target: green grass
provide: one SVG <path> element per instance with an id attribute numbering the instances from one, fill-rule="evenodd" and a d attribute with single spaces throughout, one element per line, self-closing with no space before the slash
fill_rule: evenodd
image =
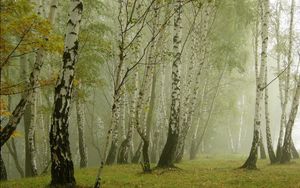
<path id="1" fill-rule="evenodd" d="M 140 165 L 117 165 L 105 167 L 103 173 L 103 187 L 112 188 L 116 187 L 141 188 L 157 188 L 161 187 L 166 188 L 188 188 L 209 187 L 213 188 L 222 187 L 239 187 L 243 188 L 247 187 L 280 188 L 300 188 L 300 160 L 294 161 L 292 163 L 284 165 L 269 165 L 267 160 L 259 160 L 258 163 L 259 170 L 252 171 L 237 169 L 244 161 L 241 157 L 230 157 L 233 159 L 223 159 L 219 157 L 205 157 L 192 161 L 186 161 L 177 165 L 181 169 L 171 170 L 156 170 L 151 174 L 142 174 Z M 50 181 L 50 176 L 48 175 L 32 178 L 28 178 L 8 181 L 0 184 L 1 188 L 31 188 L 45 187 Z M 97 171 L 97 168 L 88 168 L 90 169 L 76 170 L 75 174 L 78 187 L 90 187 L 93 185 Z"/>

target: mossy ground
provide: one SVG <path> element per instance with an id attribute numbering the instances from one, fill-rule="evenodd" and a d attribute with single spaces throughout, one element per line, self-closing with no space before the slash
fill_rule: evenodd
<path id="1" fill-rule="evenodd" d="M 115 165 L 104 168 L 103 175 L 103 188 L 117 188 L 121 187 L 136 188 L 157 188 L 161 187 L 166 188 L 188 188 L 209 187 L 213 188 L 224 187 L 239 187 L 243 188 L 247 187 L 280 188 L 300 188 L 300 160 L 295 160 L 287 165 L 269 165 L 269 160 L 259 160 L 257 165 L 260 170 L 247 170 L 235 169 L 242 165 L 245 159 L 240 157 L 229 157 L 232 159 L 225 159 L 222 157 L 212 157 L 204 157 L 191 161 L 185 161 L 177 165 L 181 169 L 174 169 L 168 170 L 166 169 L 154 170 L 152 174 L 142 174 L 140 165 Z M 48 175 L 32 178 L 28 178 L 16 180 L 11 180 L 0 184 L 1 188 L 31 188 L 46 187 L 50 181 L 50 176 Z M 92 187 L 97 172 L 97 168 L 90 168 L 86 169 L 80 169 L 76 170 L 75 174 L 78 187 Z"/>

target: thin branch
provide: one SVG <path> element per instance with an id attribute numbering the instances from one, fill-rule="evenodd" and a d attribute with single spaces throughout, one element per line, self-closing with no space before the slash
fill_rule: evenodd
<path id="1" fill-rule="evenodd" d="M 39 51 L 37 50 L 32 50 L 34 51 L 25 52 L 21 54 L 13 55 L 10 57 L 13 58 L 20 57 L 24 55 L 25 55 Z"/>
<path id="2" fill-rule="evenodd" d="M 18 43 L 15 47 L 6 58 L 0 65 L 0 69 L 6 65 L 10 58 L 18 48 L 20 46 L 24 39 L 27 34 L 28 32 L 29 34 L 29 32 L 33 26 L 34 24 L 34 20 L 33 22 L 30 26 L 22 35 Z"/>
<path id="3" fill-rule="evenodd" d="M 263 87 L 259 89 L 261 90 L 261 91 L 265 89 L 266 88 L 271 84 L 277 79 L 289 68 L 292 63 L 292 61 L 284 68 L 285 69 L 281 72 L 267 84 Z"/>
<path id="4" fill-rule="evenodd" d="M 145 11 L 144 15 L 140 17 L 144 17 L 143 22 L 142 20 L 142 24 L 138 31 L 136 33 L 132 40 L 123 48 L 124 51 L 133 44 L 133 43 L 140 34 L 143 29 L 145 25 L 147 16 L 150 11 L 150 9 L 155 1 L 156 0 L 153 0 L 149 6 Z M 126 32 L 128 31 L 127 28 L 128 25 L 126 25 L 125 33 Z"/>
<path id="5" fill-rule="evenodd" d="M 165 23 L 163 23 L 158 32 L 152 37 L 150 41 L 148 41 L 147 45 L 145 47 L 141 56 L 136 63 L 129 68 L 128 67 L 122 79 L 120 84 L 119 85 L 116 89 L 115 91 L 118 92 L 122 86 L 125 82 L 126 79 L 131 71 L 135 69 L 138 64 L 140 64 L 141 61 L 144 57 L 148 48 L 150 45 L 156 38 L 165 28 L 165 27 L 168 23 L 171 18 L 172 18 L 175 13 L 174 11 L 166 20 Z"/>

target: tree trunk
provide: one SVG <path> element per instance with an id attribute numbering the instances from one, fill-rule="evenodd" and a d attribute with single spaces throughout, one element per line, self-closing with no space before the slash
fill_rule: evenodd
<path id="1" fill-rule="evenodd" d="M 229 125 L 229 120 L 227 120 L 227 127 L 228 131 L 229 143 L 231 152 L 234 153 L 235 152 L 234 147 L 234 143 L 232 134 L 231 129 Z"/>
<path id="2" fill-rule="evenodd" d="M 131 151 L 133 154 L 133 148 L 129 147 L 133 144 L 133 135 L 134 129 L 136 126 L 136 118 L 138 107 L 137 107 L 139 91 L 139 76 L 138 71 L 136 71 L 135 76 L 134 86 L 134 90 L 132 99 L 130 107 L 130 117 L 128 131 L 126 137 L 121 144 L 119 150 L 117 162 L 121 164 L 130 162 L 129 161 L 129 155 Z M 132 52 L 133 57 L 135 62 L 138 62 L 140 57 L 141 37 L 141 33 L 137 33 L 135 41 L 130 41 L 135 43 L 135 47 Z M 127 31 L 122 31 L 122 18 L 121 20 L 120 18 L 119 23 L 121 27 L 121 32 L 120 53 L 120 63 L 122 63 L 123 54 L 123 50 L 125 37 Z M 137 17 L 141 18 L 141 15 L 142 3 L 141 3 L 137 5 L 136 9 Z M 124 1 L 119 1 L 119 17 L 122 17 L 122 13 L 123 13 L 122 9 L 124 5 L 123 6 Z M 141 23 L 137 23 L 138 28 L 141 27 Z"/>
<path id="3" fill-rule="evenodd" d="M 15 163 L 15 165 L 22 179 L 23 177 L 24 179 L 25 174 L 23 169 L 22 168 L 20 163 L 19 162 L 18 155 L 16 147 L 14 138 L 11 139 L 11 145 L 8 141 L 6 144 L 9 151 L 9 152 L 13 158 L 13 159 Z"/>
<path id="4" fill-rule="evenodd" d="M 145 173 L 150 173 L 151 171 L 150 163 L 149 152 L 148 153 L 149 149 L 149 140 L 144 140 L 143 143 L 143 147 L 142 151 L 143 155 L 143 163 L 142 165 L 144 174 Z"/>
<path id="5" fill-rule="evenodd" d="M 6 168 L 4 162 L 2 158 L 2 149 L 0 152 L 0 181 L 3 181 L 7 180 L 7 173 Z"/>
<path id="6" fill-rule="evenodd" d="M 51 120 L 51 114 L 48 121 L 45 120 L 44 114 L 41 114 L 40 119 L 40 123 L 42 127 L 41 127 L 43 135 L 42 133 L 42 137 L 43 142 L 42 147 L 42 160 L 43 158 L 42 164 L 42 168 L 46 169 L 46 172 L 49 166 L 50 161 L 49 148 L 50 148 L 49 145 L 48 135 L 49 133 L 49 127 Z M 39 100 L 40 106 L 43 106 L 42 92 L 40 92 L 39 95 Z M 44 172 L 43 170 L 42 173 Z M 48 114 L 47 115 L 48 117 Z"/>
<path id="7" fill-rule="evenodd" d="M 269 103 L 268 88 L 265 88 L 264 98 L 265 104 L 265 113 L 266 131 L 266 135 L 267 145 L 268 153 L 271 164 L 273 164 L 277 162 L 275 154 L 273 147 L 271 133 L 270 125 L 269 108 Z M 265 78 L 265 84 L 267 84 L 267 80 L 268 70 L 266 65 Z"/>
<path id="8" fill-rule="evenodd" d="M 129 160 L 130 148 L 133 137 L 133 133 L 135 125 L 136 111 L 136 103 L 138 96 L 138 86 L 139 82 L 138 78 L 138 72 L 136 72 L 135 75 L 135 85 L 133 95 L 131 102 L 130 109 L 130 118 L 129 122 L 128 131 L 126 137 L 122 143 L 119 149 L 117 161 L 118 164 L 126 164 L 130 162 Z"/>
<path id="9" fill-rule="evenodd" d="M 125 140 L 126 138 L 126 110 L 128 102 L 127 99 L 128 101 L 128 95 L 127 97 L 126 91 L 125 91 L 122 98 L 120 110 L 120 120 L 119 125 L 120 123 L 120 128 L 119 132 L 120 130 L 119 139 L 121 140 Z M 126 86 L 124 86 L 124 90 L 126 90 Z"/>
<path id="10" fill-rule="evenodd" d="M 115 73 L 114 88 L 113 98 L 112 111 L 112 118 L 110 127 L 107 134 L 107 140 L 105 146 L 104 152 L 104 156 L 105 164 L 110 165 L 114 163 L 116 159 L 117 155 L 119 138 L 118 134 L 118 127 L 120 119 L 120 101 L 122 97 L 123 86 L 124 82 L 122 82 L 122 72 L 124 68 L 125 56 L 126 56 L 125 51 L 126 43 L 125 45 L 126 40 L 127 30 L 123 30 L 123 20 L 123 7 L 125 6 L 123 0 L 119 1 L 119 15 L 118 15 L 120 27 L 121 29 L 120 34 L 121 38 L 119 44 L 119 61 L 116 67 Z M 112 135 L 111 143 L 110 145 L 110 149 L 109 146 L 109 140 L 111 133 Z M 127 28 L 129 23 L 125 23 L 125 28 Z M 106 158 L 106 154 L 108 149 L 109 147 L 108 154 Z M 124 76 L 123 79 L 125 78 Z"/>
<path id="11" fill-rule="evenodd" d="M 118 131 L 117 133 L 115 129 L 114 131 L 114 135 L 116 135 L 112 137 L 115 139 L 112 140 L 111 145 L 106 161 L 106 165 L 113 165 L 111 164 L 115 163 L 116 158 L 117 154 L 118 146 L 118 138 L 116 138 L 118 135 Z"/>
<path id="12" fill-rule="evenodd" d="M 71 157 L 71 153 L 69 143 L 69 135 L 68 131 L 69 123 L 69 113 L 72 93 L 73 85 L 74 73 L 75 65 L 77 61 L 78 57 L 78 47 L 79 43 L 78 38 L 81 19 L 83 9 L 83 5 L 81 0 L 71 0 L 70 9 L 65 38 L 65 44 L 63 58 L 63 66 L 56 84 L 55 91 L 54 104 L 54 108 L 49 138 L 50 138 L 51 159 L 52 163 L 51 170 L 51 186 L 55 186 L 74 187 L 76 183 L 74 176 L 74 168 L 73 163 Z"/>
<path id="13" fill-rule="evenodd" d="M 241 168 L 252 169 L 257 169 L 256 165 L 259 142 L 261 121 L 261 103 L 263 96 L 263 91 L 265 76 L 265 69 L 267 62 L 267 57 L 268 39 L 269 17 L 269 0 L 264 0 L 260 3 L 262 3 L 262 13 L 263 11 L 262 18 L 262 31 L 261 33 L 262 41 L 261 60 L 260 71 L 258 75 L 258 70 L 256 72 L 256 77 L 258 76 L 256 86 L 256 99 L 255 108 L 254 127 L 253 138 L 249 156 L 246 161 L 241 167 Z M 258 28 L 256 28 L 257 30 L 258 32 Z"/>
<path id="14" fill-rule="evenodd" d="M 288 101 L 288 97 L 290 88 L 290 79 L 291 65 L 293 61 L 292 59 L 293 41 L 293 28 L 295 5 L 295 1 L 293 0 L 291 0 L 290 18 L 289 33 L 289 37 L 288 56 L 288 64 L 285 83 L 285 103 L 289 102 Z M 289 162 L 291 157 L 292 141 L 292 137 L 286 132 L 290 132 L 293 130 L 287 130 L 292 128 L 287 128 L 288 126 L 286 123 L 286 119 L 285 117 L 285 122 L 286 130 L 284 139 L 289 136 L 290 140 L 288 143 L 286 140 L 284 140 L 284 145 L 281 152 L 282 152 L 282 156 L 279 156 L 279 159 L 281 163 Z M 295 100 L 300 100 L 294 98 L 292 106 L 292 108 L 289 121 L 293 118 L 292 115 Z M 295 96 L 296 98 L 297 93 L 297 91 Z M 296 114 L 297 112 L 298 108 L 297 110 L 296 108 Z M 283 134 L 282 136 L 281 140 L 283 138 Z M 280 158 L 283 157 L 284 157 L 284 159 Z M 294 125 L 290 125 L 291 127 Z"/>
<path id="15" fill-rule="evenodd" d="M 28 142 L 28 146 L 29 146 L 27 151 L 30 153 L 30 165 L 32 173 L 32 176 L 36 176 L 38 175 L 37 168 L 37 164 L 36 160 L 37 156 L 35 139 L 35 130 L 37 122 L 37 97 L 39 84 L 37 79 L 35 80 L 34 80 L 36 88 L 32 88 L 32 93 L 30 105 L 31 111 L 31 120 L 28 129 L 28 138 L 27 136 Z M 42 48 L 39 48 L 36 54 L 35 60 L 36 62 L 36 64 L 42 64 L 44 55 L 44 52 Z M 42 2 L 40 1 L 38 2 L 39 6 L 37 14 L 41 16 L 42 7 Z"/>
<path id="16" fill-rule="evenodd" d="M 22 178 L 26 177 L 25 176 L 24 170 L 23 170 L 22 166 L 19 161 L 18 153 L 16 145 L 15 140 L 13 137 L 11 140 L 11 143 L 9 142 L 6 143 L 7 147 L 9 151 L 9 152 L 13 158 L 13 159 L 15 163 L 15 165 L 21 177 Z M 12 97 L 10 96 L 8 96 L 8 111 L 11 111 L 12 109 L 11 102 L 12 104 Z M 9 73 L 9 71 L 6 72 Z"/>
<path id="17" fill-rule="evenodd" d="M 152 77 L 151 95 L 150 98 L 149 110 L 147 115 L 146 124 L 146 140 L 144 140 L 143 151 L 143 159 L 144 165 L 143 163 L 144 169 L 143 167 L 145 173 L 151 172 L 150 165 L 149 151 L 150 139 L 151 130 L 153 122 L 153 117 L 155 104 L 156 80 L 156 69 L 154 69 Z"/>
<path id="18" fill-rule="evenodd" d="M 162 121 L 160 120 L 156 122 L 156 125 L 155 130 L 153 136 L 153 141 L 151 153 L 150 159 L 152 163 L 156 163 L 157 161 L 158 153 L 159 149 L 160 133 L 160 126 Z"/>
<path id="19" fill-rule="evenodd" d="M 76 105 L 77 119 L 78 135 L 78 139 L 80 159 L 80 168 L 86 168 L 87 166 L 88 157 L 87 156 L 87 149 L 85 141 L 84 131 L 85 127 L 85 119 L 84 108 L 81 101 L 80 100 L 77 94 Z M 80 85 L 79 83 L 79 88 L 77 89 L 80 89 Z"/>
<path id="20" fill-rule="evenodd" d="M 200 113 L 200 117 L 198 117 L 198 118 L 194 134 L 193 134 L 191 146 L 190 153 L 190 158 L 191 160 L 195 159 L 198 151 L 197 141 L 198 135 L 200 132 L 200 124 L 202 121 L 202 113 Z M 203 111 L 204 103 L 204 99 L 207 88 L 208 82 L 208 77 L 206 77 L 204 84 L 204 86 L 201 95 L 201 102 L 199 106 L 200 106 L 200 110 Z"/>
<path id="21" fill-rule="evenodd" d="M 120 45 L 119 63 L 117 69 L 116 73 L 117 72 L 115 85 L 114 92 L 112 110 L 112 121 L 109 129 L 107 134 L 107 138 L 108 142 L 109 138 L 112 133 L 112 138 L 109 151 L 107 157 L 106 156 L 106 152 L 109 146 L 108 143 L 106 144 L 104 151 L 106 159 L 105 164 L 110 165 L 114 163 L 116 159 L 117 155 L 118 145 L 119 140 L 118 137 L 118 126 L 120 119 L 120 108 L 121 92 L 120 90 L 122 89 L 120 84 L 121 75 L 121 71 L 124 61 L 124 53 L 123 49 L 124 45 L 123 41 Z"/>
<path id="22" fill-rule="evenodd" d="M 105 164 L 110 165 L 114 163 L 116 159 L 117 155 L 119 138 L 119 132 L 118 134 L 120 119 L 120 104 L 122 96 L 120 89 L 121 90 L 122 89 L 120 83 L 122 68 L 124 61 L 124 53 L 123 49 L 124 45 L 123 41 L 120 45 L 119 64 L 118 64 L 116 72 L 117 72 L 114 91 L 113 99 L 112 112 L 112 118 L 110 127 L 107 133 L 107 140 L 104 151 L 104 156 Z M 112 135 L 111 143 L 110 145 L 110 149 L 109 146 L 109 141 L 110 135 Z M 108 153 L 107 157 L 106 154 L 108 147 L 109 149 Z"/>
<path id="23" fill-rule="evenodd" d="M 159 104 L 159 108 L 157 112 L 157 118 L 155 130 L 153 136 L 153 142 L 151 154 L 151 162 L 153 163 L 157 163 L 158 161 L 157 162 L 161 149 L 161 145 L 162 147 L 161 141 L 162 143 L 164 142 L 162 137 L 164 136 L 163 131 L 165 126 L 168 119 L 166 118 L 167 114 L 165 108 L 165 91 L 164 93 L 165 85 L 165 70 L 164 72 L 165 66 L 166 65 L 162 64 L 160 77 L 161 75 L 160 84 L 160 93 Z M 163 59 L 160 60 L 163 61 Z"/>
<path id="24" fill-rule="evenodd" d="M 259 141 L 260 155 L 261 159 L 266 159 L 266 154 L 264 146 L 263 139 L 261 131 L 260 132 L 260 141 Z"/>
<path id="25" fill-rule="evenodd" d="M 200 122 L 202 121 L 202 117 L 200 114 L 200 118 L 199 116 L 197 122 L 195 129 L 195 131 L 192 138 L 190 152 L 190 160 L 192 160 L 196 159 L 197 154 L 198 150 L 197 145 L 198 132 L 200 132 Z M 205 85 L 202 93 L 204 93 L 206 86 L 207 82 L 205 82 Z M 201 101 L 200 109 L 203 109 L 203 104 Z M 204 95 L 202 95 L 202 98 L 204 98 Z"/>
<path id="26" fill-rule="evenodd" d="M 280 135 L 278 140 L 277 153 L 278 153 L 277 158 L 278 161 L 281 161 L 282 153 L 283 152 L 281 146 L 282 148 L 283 134 L 283 129 L 286 128 L 287 124 L 286 123 L 287 120 L 286 115 L 286 111 L 288 100 L 289 93 L 290 87 L 290 77 L 292 60 L 292 56 L 293 40 L 293 28 L 295 3 L 294 0 L 292 0 L 291 3 L 290 15 L 291 15 L 290 19 L 289 32 L 289 37 L 288 54 L 288 58 L 286 74 L 285 80 L 284 99 L 282 110 L 281 125 L 280 131 Z M 282 160 L 285 161 L 285 159 Z"/>
<path id="27" fill-rule="evenodd" d="M 31 105 L 30 103 L 31 113 L 31 119 L 28 130 L 28 138 L 27 136 L 29 149 L 26 151 L 30 153 L 30 169 L 31 167 L 32 176 L 37 176 L 38 174 L 37 170 L 36 153 L 35 133 L 37 110 L 36 111 L 37 106 L 36 102 L 37 94 L 37 89 L 35 88 L 33 88 L 32 94 Z M 37 54 L 37 58 L 36 61 L 42 61 L 42 54 Z M 38 85 L 38 84 L 37 79 L 35 85 L 39 86 Z"/>
<path id="28" fill-rule="evenodd" d="M 298 152 L 294 144 L 293 140 L 291 140 L 291 150 L 293 159 L 299 159 L 299 157 L 300 157 Z"/>
<path id="29" fill-rule="evenodd" d="M 291 156 L 292 140 L 292 136 L 291 138 L 292 133 L 292 129 L 294 125 L 294 121 L 296 117 L 298 111 L 300 92 L 300 75 L 299 78 L 297 82 L 297 85 L 296 92 L 293 99 L 292 106 L 290 114 L 288 123 L 287 123 L 285 135 L 284 139 L 284 143 L 282 149 L 282 154 L 281 158 L 280 163 L 285 163 L 290 162 Z"/>
<path id="30" fill-rule="evenodd" d="M 36 83 L 40 73 L 40 70 L 43 64 L 43 61 L 36 61 L 34 65 L 32 73 L 30 75 L 29 83 L 27 87 L 29 88 L 22 96 L 22 97 L 18 104 L 15 108 L 8 122 L 1 132 L 0 133 L 0 146 L 2 149 L 2 147 L 10 137 L 12 134 L 16 129 L 23 115 L 27 105 L 30 101 L 32 97 L 32 88 L 37 88 Z M 48 19 L 50 23 L 53 23 L 55 16 L 55 12 L 57 5 L 57 0 L 52 0 L 51 4 L 51 8 L 49 13 L 49 17 Z"/>
<path id="31" fill-rule="evenodd" d="M 245 106 L 244 108 L 245 104 L 245 96 L 243 93 L 242 97 L 241 108 L 240 108 L 241 110 L 240 125 L 238 137 L 238 141 L 237 141 L 235 149 L 235 153 L 238 153 L 240 151 L 241 145 L 242 132 L 244 124 L 244 120 Z"/>
<path id="32" fill-rule="evenodd" d="M 181 63 L 181 40 L 182 22 L 183 0 L 176 0 L 174 9 L 175 13 L 174 18 L 174 26 L 173 49 L 173 56 L 174 60 L 172 66 L 172 84 L 171 107 L 171 111 L 168 131 L 168 135 L 167 140 L 161 155 L 157 167 L 174 167 L 174 162 L 179 135 L 180 109 L 180 71 L 179 67 Z"/>
<path id="33" fill-rule="evenodd" d="M 141 155 L 142 145 L 143 147 L 143 141 L 141 141 L 132 159 L 132 163 L 136 164 L 139 163 Z"/>
<path id="34" fill-rule="evenodd" d="M 128 164 L 129 162 L 130 143 L 129 139 L 126 138 L 121 144 L 119 149 L 118 154 L 117 163 L 120 164 Z"/>
<path id="35" fill-rule="evenodd" d="M 120 101 L 121 97 L 120 93 L 117 92 L 114 96 L 112 110 L 112 121 L 111 126 L 108 132 L 107 136 L 109 139 L 110 134 L 112 134 L 112 138 L 110 148 L 108 154 L 106 158 L 105 164 L 110 165 L 111 165 L 116 162 L 115 161 L 117 156 L 119 137 L 118 139 L 119 132 L 118 129 L 119 129 L 118 125 L 120 122 Z M 105 152 L 106 153 L 106 150 L 105 148 Z M 106 147 L 108 147 L 107 145 Z M 105 156 L 107 155 L 105 154 Z"/>
<path id="36" fill-rule="evenodd" d="M 181 129 L 178 142 L 177 148 L 177 152 L 175 160 L 176 162 L 180 162 L 182 160 L 186 136 L 191 126 L 192 122 L 192 118 L 194 114 L 195 110 L 196 101 L 198 97 L 198 93 L 200 86 L 200 78 L 202 71 L 203 66 L 205 62 L 205 57 L 207 50 L 208 37 L 210 20 L 214 16 L 210 15 L 213 7 L 210 3 L 206 3 L 206 7 L 205 5 L 204 8 L 200 7 L 202 9 L 204 16 L 203 20 L 200 21 L 204 23 L 202 25 L 198 24 L 195 29 L 193 37 L 192 46 L 192 52 L 191 61 L 188 69 L 187 82 L 185 85 L 184 89 L 188 89 L 187 94 L 184 98 L 184 107 Z M 194 66 L 195 61 L 197 57 L 197 53 L 198 49 L 200 52 L 199 68 L 196 72 L 195 84 L 193 91 L 190 89 L 192 82 L 192 78 Z M 201 31 L 200 40 L 197 35 Z M 199 42 L 202 45 L 200 49 Z M 196 17 L 194 21 L 196 25 Z M 198 28 L 202 26 L 204 28 Z"/>
<path id="37" fill-rule="evenodd" d="M 158 19 L 159 19 L 158 4 L 156 1 L 153 8 L 154 13 L 154 17 L 152 23 L 152 37 L 154 38 L 151 44 L 149 51 L 149 55 L 147 63 L 145 68 L 144 75 L 139 92 L 138 98 L 137 99 L 136 120 L 135 126 L 139 135 L 143 141 L 143 146 L 142 150 L 143 156 L 143 162 L 142 166 L 145 173 L 151 172 L 150 163 L 149 153 L 150 137 L 151 132 L 153 115 L 155 100 L 156 79 L 157 53 L 158 49 L 157 42 L 155 39 L 156 33 L 157 35 Z M 143 110 L 147 108 L 149 110 Z"/>
<path id="38" fill-rule="evenodd" d="M 176 153 L 175 162 L 178 163 L 182 160 L 184 152 L 185 139 L 191 124 L 192 124 L 193 107 L 192 106 L 194 105 L 193 102 L 190 102 L 191 94 L 191 86 L 194 73 L 194 68 L 196 57 L 196 50 L 198 46 L 198 40 L 195 32 L 193 32 L 192 36 L 191 59 L 189 63 L 187 73 L 187 77 L 183 88 L 185 92 L 182 93 L 187 95 L 184 96 L 183 105 L 184 107 L 182 117 L 183 120 L 181 125 L 182 129 L 179 138 L 178 144 L 176 149 Z M 199 65 L 202 67 L 203 63 Z M 201 73 L 201 68 L 200 71 Z"/>
<path id="39" fill-rule="evenodd" d="M 24 129 L 25 147 L 25 177 L 30 177 L 34 176 L 33 169 L 31 163 L 31 157 L 29 137 L 30 128 L 32 123 L 31 124 L 32 118 L 32 105 L 27 105 L 25 108 L 24 117 L 23 115 L 24 123 Z M 21 71 L 20 69 L 21 78 L 22 80 L 26 80 L 26 76 L 28 68 L 27 56 L 22 56 L 20 57 Z M 36 83 L 37 82 L 33 83 L 36 84 Z M 23 96 L 25 95 L 24 93 Z"/>

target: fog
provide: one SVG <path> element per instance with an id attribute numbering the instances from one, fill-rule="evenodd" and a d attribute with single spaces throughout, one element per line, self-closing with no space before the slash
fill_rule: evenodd
<path id="1" fill-rule="evenodd" d="M 143 186 L 135 184 L 144 174 L 161 175 L 168 171 L 183 169 L 183 176 L 188 176 L 194 164 L 196 172 L 209 169 L 215 170 L 223 167 L 235 176 L 231 169 L 253 170 L 262 167 L 264 175 L 270 174 L 280 180 L 273 163 L 292 174 L 299 168 L 292 169 L 282 164 L 299 162 L 300 140 L 300 113 L 298 109 L 300 92 L 300 0 L 243 0 L 239 1 L 203 0 L 118 0 L 85 0 L 59 1 L 55 0 L 35 1 L 6 1 L 1 2 L 1 58 L 0 71 L 1 75 L 0 100 L 1 180 L 15 180 L 18 187 L 25 177 L 51 177 L 51 186 L 75 187 L 75 185 L 91 187 L 91 182 L 96 182 L 94 187 L 118 187 L 127 185 L 134 187 Z M 243 185 L 237 178 L 237 183 L 232 185 L 228 176 L 224 186 Z M 206 187 L 201 184 L 184 184 L 180 187 Z M 174 173 L 175 181 L 157 187 L 172 187 L 178 178 Z M 150 187 L 157 184 L 148 181 L 144 186 Z M 215 187 L 222 187 L 222 177 Z M 120 178 L 112 172 L 120 170 Z M 255 186 L 267 187 L 262 183 Z M 215 182 L 207 179 L 201 182 Z M 91 173 L 90 177 L 80 177 Z M 205 185 L 214 187 L 214 183 Z M 246 179 L 252 175 L 245 174 Z M 129 174 L 135 176 L 130 179 Z M 36 184 L 41 187 L 46 185 Z"/>

